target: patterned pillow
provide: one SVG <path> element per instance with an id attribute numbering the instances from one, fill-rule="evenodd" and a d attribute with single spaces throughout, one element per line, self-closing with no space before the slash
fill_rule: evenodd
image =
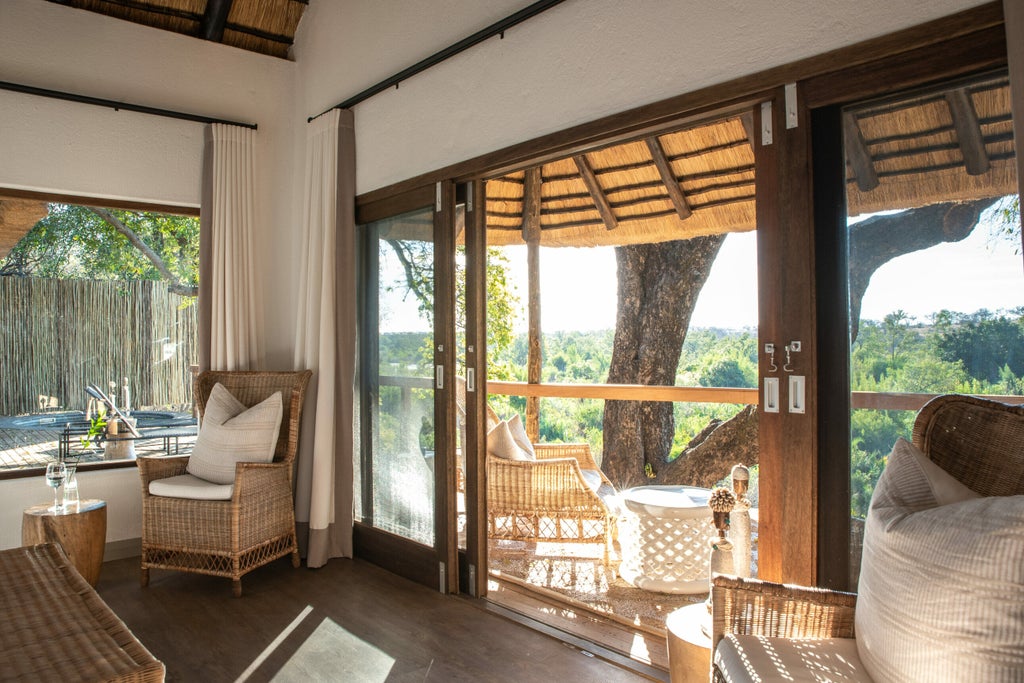
<path id="1" fill-rule="evenodd" d="M 902 438 L 895 445 L 873 495 L 866 525 L 855 622 L 857 647 L 862 662 L 874 681 L 1024 681 L 1024 496 L 981 497 L 950 476 Z"/>
<path id="2" fill-rule="evenodd" d="M 218 382 L 212 389 L 194 448 L 186 469 L 188 473 L 205 480 L 220 484 L 233 484 L 235 477 L 235 463 L 240 462 L 272 462 L 276 448 L 283 412 L 283 401 L 281 392 L 276 392 L 262 402 L 248 409 Z"/>
<path id="3" fill-rule="evenodd" d="M 506 421 L 502 420 L 487 433 L 487 453 L 500 458 L 521 461 L 533 460 L 530 454 L 522 450 L 517 444 Z"/>
<path id="4" fill-rule="evenodd" d="M 511 418 L 506 421 L 513 439 L 518 447 L 530 457 L 528 458 L 535 461 L 536 457 L 534 448 L 528 437 L 518 412 Z"/>

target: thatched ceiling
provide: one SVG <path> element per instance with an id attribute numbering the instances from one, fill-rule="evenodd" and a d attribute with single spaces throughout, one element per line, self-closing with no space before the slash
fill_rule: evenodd
<path id="1" fill-rule="evenodd" d="M 523 244 L 532 224 L 523 217 L 539 214 L 540 244 L 551 246 L 593 246 L 665 241 L 715 233 L 755 229 L 755 168 L 750 130 L 751 116 L 725 120 L 582 154 L 487 181 L 487 240 L 491 245 Z M 849 215 L 910 208 L 943 202 L 1017 194 L 1009 87 L 1006 76 L 998 76 L 896 102 L 878 102 L 844 113 L 848 177 L 847 198 Z"/>
<path id="2" fill-rule="evenodd" d="M 167 30 L 232 46 L 259 53 L 286 58 L 294 40 L 296 29 L 309 0 L 49 0 L 57 3 L 122 19 L 144 25 Z"/>
<path id="3" fill-rule="evenodd" d="M 37 201 L 20 199 L 0 199 L 0 259 L 5 258 L 13 248 L 35 224 L 48 214 L 47 203 Z"/>

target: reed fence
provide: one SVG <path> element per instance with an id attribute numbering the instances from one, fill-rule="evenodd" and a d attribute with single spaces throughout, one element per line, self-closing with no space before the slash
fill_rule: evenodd
<path id="1" fill-rule="evenodd" d="M 197 363 L 197 314 L 195 305 L 184 306 L 184 298 L 168 292 L 166 283 L 147 281 L 98 281 L 0 277 L 0 415 L 16 415 L 51 410 L 85 410 L 89 398 L 84 388 L 92 383 L 109 392 L 109 382 L 116 382 L 118 406 L 122 404 L 121 389 L 127 377 L 133 408 L 148 407 L 187 409 L 192 403 L 191 366 Z"/>

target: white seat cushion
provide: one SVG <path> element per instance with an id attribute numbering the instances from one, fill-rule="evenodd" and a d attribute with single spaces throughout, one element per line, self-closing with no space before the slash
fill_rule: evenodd
<path id="1" fill-rule="evenodd" d="M 218 382 L 211 391 L 196 441 L 186 469 L 188 473 L 211 482 L 222 484 L 234 483 L 236 462 L 272 462 L 276 448 L 283 412 L 282 393 L 277 392 L 258 404 L 248 409 Z"/>
<path id="2" fill-rule="evenodd" d="M 747 635 L 727 634 L 716 648 L 714 659 L 719 670 L 730 683 L 750 683 L 766 681 L 807 682 L 868 682 L 872 680 L 865 671 L 859 659 L 855 640 L 838 638 L 832 639 L 803 639 L 771 638 Z"/>
<path id="3" fill-rule="evenodd" d="M 204 480 L 189 474 L 185 474 L 151 481 L 149 485 L 149 493 L 156 496 L 202 500 L 230 500 L 233 493 L 233 484 L 220 484 Z"/>

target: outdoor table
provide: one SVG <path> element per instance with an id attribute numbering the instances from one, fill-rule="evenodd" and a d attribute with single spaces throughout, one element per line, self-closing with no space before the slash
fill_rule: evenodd
<path id="1" fill-rule="evenodd" d="M 711 512 L 707 504 L 711 493 L 709 489 L 687 486 L 642 486 L 629 489 L 621 495 L 633 527 L 624 547 L 620 575 L 636 587 L 654 592 L 695 594 L 709 592 L 710 539 L 716 535 Z"/>

